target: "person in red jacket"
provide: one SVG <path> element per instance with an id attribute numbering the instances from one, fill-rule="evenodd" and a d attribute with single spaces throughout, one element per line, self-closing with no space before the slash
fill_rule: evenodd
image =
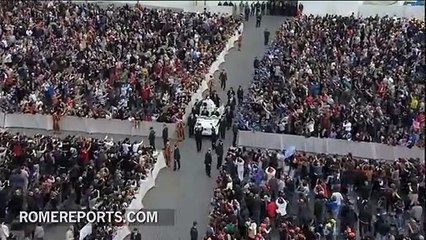
<path id="1" fill-rule="evenodd" d="M 277 210 L 278 208 L 275 202 L 275 200 L 271 199 L 268 203 L 266 207 L 267 216 L 269 217 L 271 224 L 274 223 L 277 216 Z"/>

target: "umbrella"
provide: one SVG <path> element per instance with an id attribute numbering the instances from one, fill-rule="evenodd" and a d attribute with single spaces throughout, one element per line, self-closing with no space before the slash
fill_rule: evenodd
<path id="1" fill-rule="evenodd" d="M 282 150 L 282 154 L 283 154 L 285 159 L 287 159 L 293 156 L 293 154 L 294 156 L 296 152 L 296 148 L 295 146 L 291 146 Z"/>

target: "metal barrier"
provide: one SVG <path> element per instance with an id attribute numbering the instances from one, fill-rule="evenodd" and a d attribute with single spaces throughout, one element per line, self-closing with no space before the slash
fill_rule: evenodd
<path id="1" fill-rule="evenodd" d="M 238 142 L 240 146 L 275 149 L 283 149 L 290 146 L 295 146 L 297 150 L 310 153 L 322 153 L 344 155 L 351 153 L 354 157 L 371 159 L 390 160 L 394 160 L 398 158 L 418 158 L 425 162 L 425 150 L 417 147 L 409 148 L 402 146 L 391 146 L 384 144 L 369 142 L 357 142 L 335 139 L 308 137 L 293 135 L 268 133 L 245 131 L 239 131 Z"/>

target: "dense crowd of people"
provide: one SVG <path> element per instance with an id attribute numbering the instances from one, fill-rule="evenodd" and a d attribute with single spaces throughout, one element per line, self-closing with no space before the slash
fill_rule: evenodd
<path id="1" fill-rule="evenodd" d="M 54 113 L 84 117 L 147 120 L 145 121 L 175 122 L 183 117 L 184 111 L 191 97 L 205 78 L 206 71 L 224 48 L 229 38 L 233 35 L 239 26 L 239 20 L 231 16 L 223 16 L 207 12 L 199 13 L 174 12 L 170 10 L 148 9 L 138 6 L 111 7 L 106 8 L 93 4 L 84 5 L 61 1 L 2 1 L 0 11 L 2 27 L 0 29 L 0 51 L 2 63 L 0 67 L 0 106 L 3 111 L 10 113 L 17 112 L 50 114 Z"/>
<path id="2" fill-rule="evenodd" d="M 282 152 L 241 148 L 230 148 L 226 155 L 211 203 L 210 223 L 204 239 L 213 240 L 245 239 L 254 240 L 269 240 L 278 233 L 280 240 L 371 239 L 424 239 L 424 216 L 423 207 L 425 203 L 425 165 L 417 159 L 398 159 L 393 162 L 382 162 L 374 160 L 353 159 L 350 153 L 346 156 L 337 156 L 321 154 L 315 155 L 307 155 L 303 153 L 295 153 L 291 155 Z"/>
<path id="3" fill-rule="evenodd" d="M 324 17 L 305 16 L 284 23 L 278 32 L 276 38 L 263 58 L 254 60 L 255 76 L 244 103 L 240 108 L 240 129 L 320 137 L 384 143 L 391 145 L 417 146 L 425 147 L 424 129 L 425 125 L 425 46 L 424 21 L 385 17 L 375 17 L 363 18 L 336 16 L 329 15 Z"/>
<path id="4" fill-rule="evenodd" d="M 116 142 L 107 138 L 103 140 L 71 136 L 61 139 L 50 136 L 36 135 L 32 137 L 3 131 L 0 135 L 1 182 L 0 197 L 0 219 L 7 223 L 13 223 L 20 211 L 37 211 L 81 209 L 117 211 L 122 211 L 129 205 L 138 189 L 142 180 L 149 176 L 157 159 L 155 150 L 150 146 L 145 146 L 140 142 L 132 142 L 127 139 Z M 116 227 L 124 223 L 111 223 L 109 224 L 93 224 L 92 233 L 84 239 L 109 239 Z M 78 238 L 79 231 L 85 223 L 81 223 L 77 226 L 72 226 L 74 239 Z M 32 234 L 34 229 L 26 227 L 26 234 Z"/>

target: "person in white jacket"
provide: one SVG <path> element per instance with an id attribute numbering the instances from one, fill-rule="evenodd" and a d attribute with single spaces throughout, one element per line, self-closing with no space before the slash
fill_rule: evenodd
<path id="1" fill-rule="evenodd" d="M 74 227 L 71 225 L 66 232 L 66 236 L 65 240 L 72 240 L 76 239 L 74 237 Z"/>
<path id="2" fill-rule="evenodd" d="M 242 158 L 238 158 L 237 161 L 237 168 L 238 178 L 241 180 L 239 181 L 243 181 L 244 177 L 244 160 Z"/>
<path id="3" fill-rule="evenodd" d="M 3 223 L 1 223 L 0 232 L 0 240 L 7 240 L 9 238 L 9 234 L 10 234 L 8 226 Z"/>
<path id="4" fill-rule="evenodd" d="M 277 212 L 279 217 L 283 217 L 287 215 L 287 207 L 288 203 L 283 197 L 279 197 L 276 201 L 277 208 Z"/>

